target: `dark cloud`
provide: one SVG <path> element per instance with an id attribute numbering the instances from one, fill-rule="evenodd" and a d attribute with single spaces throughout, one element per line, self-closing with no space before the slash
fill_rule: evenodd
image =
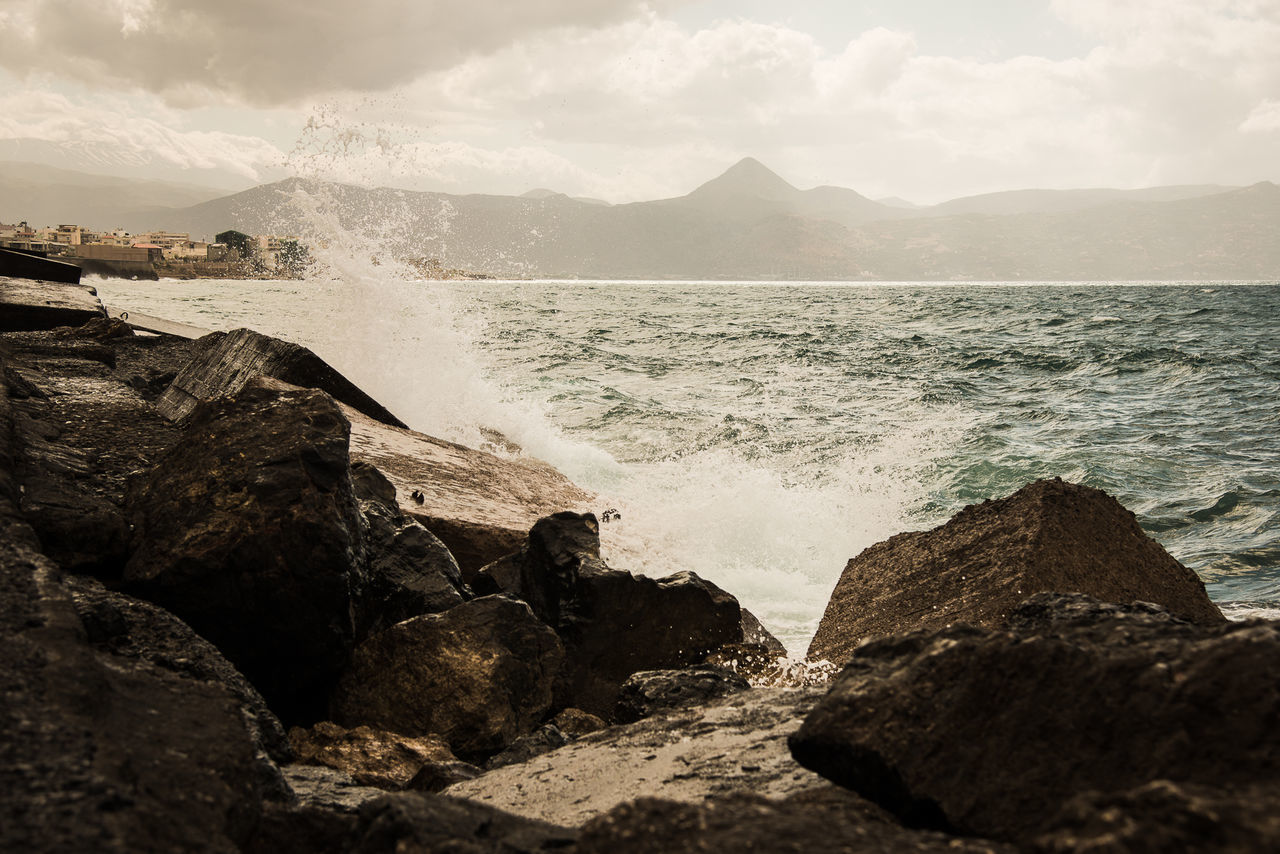
<path id="1" fill-rule="evenodd" d="M 449 67 L 467 56 L 500 48 L 531 32 L 559 26 L 593 26 L 633 14 L 642 9 L 675 2 L 643 3 L 638 0 L 536 0 L 503 4 L 492 0 L 267 0 L 101 0 L 92 3 L 81 0 L 0 0 L 0 65 L 14 73 L 47 72 L 93 84 L 137 86 L 183 106 L 230 99 L 256 105 L 279 105 L 338 90 L 379 91 L 406 83 L 428 71 Z"/>

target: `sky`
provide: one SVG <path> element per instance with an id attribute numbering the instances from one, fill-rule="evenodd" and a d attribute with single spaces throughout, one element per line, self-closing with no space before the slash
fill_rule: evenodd
<path id="1" fill-rule="evenodd" d="M 0 159 L 36 161 L 89 171 L 238 189 L 292 175 L 425 190 L 518 194 L 537 187 L 619 203 L 681 195 L 750 155 L 801 188 L 830 184 L 922 203 L 999 190 L 1280 181 L 1280 0 L 875 0 L 807 3 L 778 0 L 541 0 L 508 4 L 487 0 L 0 0 Z"/>

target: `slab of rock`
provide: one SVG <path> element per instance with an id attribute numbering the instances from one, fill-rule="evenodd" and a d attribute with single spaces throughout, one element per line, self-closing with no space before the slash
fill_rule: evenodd
<path id="1" fill-rule="evenodd" d="M 822 784 L 819 776 L 799 766 L 791 757 L 785 742 L 822 693 L 815 689 L 758 689 L 734 695 L 706 706 L 667 711 L 630 725 L 612 727 L 580 738 L 556 750 L 449 787 L 445 793 L 490 804 L 505 811 L 559 825 L 576 826 L 623 803 L 642 797 L 657 797 L 697 804 L 709 796 L 742 790 L 777 798 Z"/>
<path id="2" fill-rule="evenodd" d="M 1180 617 L 1210 626 L 1225 620 L 1208 597 L 1200 579 L 1142 531 L 1132 513 L 1102 491 L 1056 479 L 1033 482 L 1005 499 L 968 506 L 944 525 L 931 531 L 900 534 L 867 549 L 846 564 L 808 651 L 807 659 L 843 663 L 862 639 L 921 629 L 936 629 L 958 621 L 999 628 L 1015 605 L 1036 592 L 1074 592 L 1113 602 L 1153 601 Z"/>
<path id="3" fill-rule="evenodd" d="M 541 517 L 563 510 L 585 509 L 594 498 L 547 464 L 531 458 L 500 457 L 404 429 L 392 427 L 347 409 L 346 413 L 352 425 L 351 459 L 375 465 L 394 485 L 401 510 L 418 521 L 445 543 L 461 568 L 468 584 L 477 569 L 519 549 L 532 525 Z"/>
<path id="4" fill-rule="evenodd" d="M 129 590 L 172 611 L 212 642 L 251 680 L 286 724 L 309 723 L 325 717 L 326 698 L 357 640 L 352 591 L 360 585 L 364 521 L 353 490 L 347 453 L 349 425 L 332 398 L 320 391 L 276 387 L 269 381 L 253 379 L 236 395 L 207 402 L 193 413 L 184 437 L 132 490 L 128 507 L 134 533 L 134 551 L 124 571 Z"/>
<path id="5" fill-rule="evenodd" d="M 414 617 L 371 637 L 358 646 L 332 697 L 333 720 L 347 726 L 365 725 L 411 735 L 439 734 L 463 758 L 497 752 L 538 725 L 551 708 L 553 681 L 563 662 L 563 649 L 554 632 L 538 620 L 524 603 L 506 596 L 488 596 L 460 605 L 444 613 Z"/>
<path id="6" fill-rule="evenodd" d="M 565 644 L 566 664 L 557 689 L 557 706 L 578 708 L 607 719 L 613 715 L 622 683 L 636 671 L 678 668 L 698 663 L 713 649 L 742 640 L 741 609 L 733 596 L 688 571 L 657 580 L 609 568 L 599 557 L 598 524 L 593 514 L 559 512 L 536 522 L 521 549 L 477 573 L 473 586 L 478 592 L 502 591 L 528 602 L 535 613 L 555 629 Z"/>
<path id="7" fill-rule="evenodd" d="M 456 852 L 468 854 L 529 854 L 570 849 L 577 834 L 576 830 L 507 814 L 488 806 L 433 794 L 404 793 L 383 797 L 362 807 L 356 832 L 347 850 L 355 854 L 390 854 L 394 852 Z"/>
<path id="8" fill-rule="evenodd" d="M 1225 788 L 1274 784 L 1280 752 L 1280 624 L 1260 622 L 1199 626 L 1177 619 L 1152 605 L 1122 606 L 1064 594 L 1039 594 L 1011 614 L 1012 632 L 961 625 L 870 641 L 859 649 L 790 743 L 800 763 L 874 800 L 912 824 L 1025 842 L 1046 831 L 1062 806 L 1081 792 L 1120 793 L 1160 779 Z"/>
<path id="9" fill-rule="evenodd" d="M 789 852 L 817 854 L 1015 854 L 1015 847 L 973 839 L 959 839 L 938 833 L 905 829 L 879 810 L 851 793 L 827 786 L 776 800 L 745 792 L 713 798 L 699 805 L 645 797 L 622 805 L 582 826 L 576 854 L 700 854 L 704 852 Z"/>
<path id="10" fill-rule="evenodd" d="M 459 762 L 447 745 L 440 737 L 432 735 L 412 737 L 362 726 L 350 730 L 325 720 L 308 729 L 294 727 L 289 732 L 289 739 L 299 763 L 325 766 L 347 772 L 358 785 L 394 790 L 403 789 L 427 764 L 450 765 Z"/>
<path id="11" fill-rule="evenodd" d="M 296 386 L 321 390 L 377 421 L 399 427 L 406 425 L 307 348 L 243 328 L 226 333 L 214 333 L 200 340 L 201 345 L 192 359 L 178 374 L 156 403 L 157 411 L 172 421 L 182 421 L 190 415 L 200 401 L 237 393 L 252 377 L 267 376 Z"/>
<path id="12" fill-rule="evenodd" d="M 96 289 L 87 285 L 0 277 L 0 332 L 47 330 L 62 326 L 78 326 L 92 319 L 107 317 L 99 300 Z"/>
<path id="13" fill-rule="evenodd" d="M 621 686 L 614 718 L 621 723 L 630 723 L 649 716 L 661 710 L 704 704 L 714 699 L 750 689 L 750 683 L 744 678 L 728 669 L 709 665 L 700 665 L 682 669 L 643 671 L 632 674 Z"/>

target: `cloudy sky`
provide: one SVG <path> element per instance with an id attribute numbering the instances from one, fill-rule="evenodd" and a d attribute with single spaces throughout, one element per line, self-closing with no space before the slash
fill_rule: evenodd
<path id="1" fill-rule="evenodd" d="M 1002 189 L 1280 181 L 1280 0 L 856 0 L 798 3 L 781 0 L 531 0 L 514 4 L 487 0 L 0 0 L 0 159 L 34 160 L 94 171 L 240 188 L 294 173 L 450 192 L 520 193 L 537 186 L 620 202 L 682 194 L 750 154 L 800 187 L 832 184 L 923 203 Z"/>

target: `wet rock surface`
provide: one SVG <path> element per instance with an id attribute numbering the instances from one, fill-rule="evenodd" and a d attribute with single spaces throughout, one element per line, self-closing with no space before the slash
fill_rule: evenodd
<path id="1" fill-rule="evenodd" d="M 447 766 L 458 762 L 447 744 L 436 735 L 412 737 L 361 726 L 349 730 L 326 720 L 307 729 L 296 727 L 289 731 L 289 740 L 299 763 L 326 766 L 347 773 L 357 785 L 396 790 L 406 787 L 426 765 Z"/>
<path id="2" fill-rule="evenodd" d="M 621 687 L 614 717 L 618 722 L 629 723 L 647 717 L 661 710 L 704 704 L 714 699 L 750 689 L 750 682 L 728 669 L 707 665 L 701 665 L 678 670 L 643 671 L 632 674 Z"/>
<path id="3" fill-rule="evenodd" d="M 1037 592 L 1077 592 L 1112 602 L 1152 601 L 1185 619 L 1207 625 L 1222 623 L 1224 618 L 1208 597 L 1199 578 L 1143 533 L 1133 515 L 1105 492 L 1059 480 L 1041 480 L 1024 487 L 1006 499 L 968 506 L 944 525 L 931 531 L 899 534 L 862 552 L 845 566 L 807 654 L 808 659 L 843 664 L 859 642 L 867 638 L 963 622 L 997 628 L 1003 626 L 1010 611 L 1025 598 Z"/>
<path id="4" fill-rule="evenodd" d="M 1094 602 L 1077 594 L 1040 594 L 1012 613 L 1009 633 L 964 626 L 887 638 L 862 645 L 790 742 L 794 756 L 805 766 L 880 803 L 912 825 L 1022 841 L 1035 838 L 1078 792 L 1119 793 L 1160 779 L 1225 788 L 1274 784 L 1280 753 L 1280 625 L 1262 622 L 1196 626 L 1146 604 L 1130 607 Z"/>

